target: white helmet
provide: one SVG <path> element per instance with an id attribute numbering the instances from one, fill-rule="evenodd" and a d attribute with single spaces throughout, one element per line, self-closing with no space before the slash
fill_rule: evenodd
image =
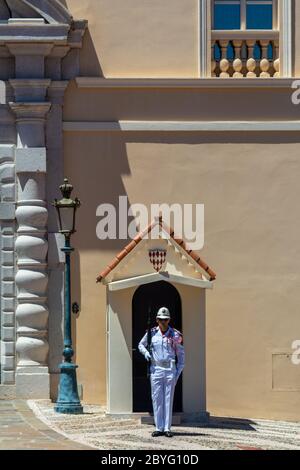
<path id="1" fill-rule="evenodd" d="M 169 319 L 171 318 L 170 313 L 168 309 L 169 308 L 163 307 L 161 308 L 160 308 L 157 314 L 156 318 L 161 319 Z"/>

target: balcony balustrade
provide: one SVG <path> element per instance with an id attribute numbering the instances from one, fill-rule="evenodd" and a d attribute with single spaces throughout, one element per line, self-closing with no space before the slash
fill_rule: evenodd
<path id="1" fill-rule="evenodd" d="M 279 31 L 212 31 L 212 64 L 211 69 L 212 77 L 227 78 L 276 78 L 280 77 L 279 38 Z"/>

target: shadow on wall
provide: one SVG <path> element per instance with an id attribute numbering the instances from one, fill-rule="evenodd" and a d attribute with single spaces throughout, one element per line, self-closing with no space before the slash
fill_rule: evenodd
<path id="1" fill-rule="evenodd" d="M 141 155 L 145 168 L 142 172 L 132 176 L 127 151 L 128 144 L 139 144 L 143 143 L 164 144 L 166 149 L 171 145 L 191 146 L 211 143 L 216 144 L 223 144 L 230 143 L 243 144 L 248 143 L 269 145 L 300 142 L 300 136 L 296 133 L 286 133 L 282 134 L 271 132 L 262 135 L 247 133 L 221 133 L 216 132 L 208 134 L 182 132 L 178 134 L 167 132 L 163 133 L 150 132 L 146 133 L 128 132 L 106 133 L 65 133 L 65 172 L 74 186 L 76 194 L 82 201 L 82 206 L 78 212 L 77 225 L 78 231 L 73 238 L 74 245 L 78 250 L 105 251 L 118 252 L 128 243 L 128 239 L 115 239 L 99 240 L 96 235 L 96 227 L 99 219 L 96 214 L 97 208 L 101 203 L 109 204 L 116 208 L 117 222 L 116 233 L 119 233 L 118 220 L 119 196 L 128 196 L 128 207 L 132 203 L 128 195 L 124 180 L 130 178 L 137 178 L 139 174 L 146 175 L 150 183 L 155 180 L 157 184 L 163 183 L 162 176 L 162 170 L 167 173 L 170 163 L 170 155 L 168 150 L 161 155 L 158 167 L 156 159 L 150 161 L 147 154 Z M 169 201 L 169 186 L 161 184 L 159 197 L 154 191 L 152 202 Z M 191 153 L 190 164 L 198 165 L 199 171 L 198 179 L 204 169 L 205 155 L 198 154 L 195 162 L 195 154 Z M 206 194 L 201 186 L 193 195 L 195 201 L 206 201 Z M 182 179 L 180 191 L 187 192 L 186 180 Z M 146 203 L 141 193 L 140 200 L 133 202 Z M 224 155 L 224 161 L 232 159 L 230 155 Z M 182 171 L 180 165 L 177 159 L 178 172 Z M 243 162 L 244 158 L 241 153 L 239 157 Z M 143 168 L 141 163 L 137 170 Z M 137 180 L 137 184 L 141 184 L 141 180 Z M 145 194 L 149 189 L 145 187 Z M 177 180 L 173 180 L 175 185 Z"/>
<path id="2" fill-rule="evenodd" d="M 92 76 L 103 77 L 103 73 L 93 42 L 89 29 L 87 29 L 83 39 L 83 43 L 82 47 L 80 51 L 80 76 Z M 71 11 L 66 0 L 60 0 L 60 3 Z M 86 19 L 84 18 L 73 18 L 76 19 Z"/>
<path id="3" fill-rule="evenodd" d="M 65 159 L 65 172 L 74 186 L 76 194 L 82 202 L 82 207 L 78 210 L 77 223 L 78 231 L 73 238 L 73 242 L 77 249 L 87 250 L 105 250 L 117 253 L 127 244 L 128 240 L 118 239 L 99 240 L 96 235 L 96 226 L 99 219 L 96 215 L 97 207 L 101 204 L 110 204 L 118 210 L 120 196 L 128 196 L 123 180 L 124 176 L 131 176 L 126 147 L 126 143 L 122 134 L 115 134 L 112 140 L 110 133 L 104 133 L 100 138 L 98 134 L 71 134 L 70 141 L 65 135 L 66 154 L 73 157 Z M 117 234 L 119 229 L 117 216 Z M 132 204 L 128 199 L 128 205 Z"/>
<path id="4" fill-rule="evenodd" d="M 82 48 L 80 51 L 80 76 L 92 76 L 103 77 L 103 73 L 93 42 L 89 29 L 88 28 L 84 36 Z"/>

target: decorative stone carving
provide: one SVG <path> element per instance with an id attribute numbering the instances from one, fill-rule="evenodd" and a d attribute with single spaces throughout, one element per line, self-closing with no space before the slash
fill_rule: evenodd
<path id="1" fill-rule="evenodd" d="M 47 361 L 49 348 L 48 341 L 48 325 L 47 288 L 48 284 L 47 261 L 48 244 L 47 239 L 47 227 L 48 213 L 46 205 L 46 178 L 45 119 L 50 107 L 50 103 L 11 103 L 11 109 L 15 112 L 18 137 L 18 148 L 16 154 L 16 162 L 18 186 L 18 192 L 16 216 L 18 225 L 16 245 L 18 271 L 15 280 L 17 288 L 17 294 L 18 306 L 16 311 L 17 329 L 17 338 L 16 349 L 18 361 L 16 378 L 17 396 L 28 396 L 49 397 L 49 377 Z M 12 86 L 18 88 L 18 82 L 12 80 Z M 32 378 L 37 385 L 35 389 Z"/>
<path id="2" fill-rule="evenodd" d="M 15 268 L 14 240 L 15 236 L 15 210 L 14 206 L 15 202 L 15 153 L 13 145 L 1 145 L 0 148 L 0 244 L 0 267 L 1 275 L 0 279 L 1 287 L 0 313 L 1 325 L 1 383 L 4 385 L 10 385 L 14 383 L 15 379 L 15 343 L 14 339 L 15 335 L 15 290 L 14 286 Z"/>

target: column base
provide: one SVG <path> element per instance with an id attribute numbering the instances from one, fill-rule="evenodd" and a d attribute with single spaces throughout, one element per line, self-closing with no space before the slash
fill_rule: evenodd
<path id="1" fill-rule="evenodd" d="M 78 366 L 72 363 L 63 363 L 59 366 L 61 371 L 60 376 L 58 399 L 56 404 L 54 410 L 59 413 L 70 414 L 83 414 L 83 408 L 80 402 L 78 392 L 77 383 L 76 370 Z"/>
<path id="2" fill-rule="evenodd" d="M 38 366 L 36 367 L 32 366 L 24 367 L 17 368 L 16 375 L 16 397 L 26 399 L 50 399 L 50 379 L 48 367 Z"/>

